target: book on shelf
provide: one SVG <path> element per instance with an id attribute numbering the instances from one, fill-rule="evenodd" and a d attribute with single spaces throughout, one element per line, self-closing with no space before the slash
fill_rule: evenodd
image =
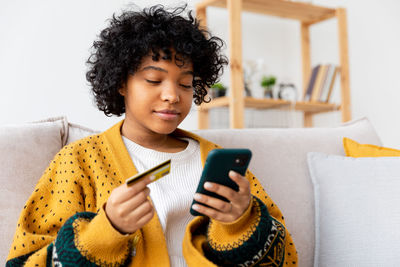
<path id="1" fill-rule="evenodd" d="M 321 65 L 318 72 L 317 77 L 312 90 L 311 101 L 314 102 L 318 102 L 319 100 L 320 95 L 322 86 L 323 86 L 328 66 L 329 65 Z"/>
<path id="2" fill-rule="evenodd" d="M 334 66 L 332 64 L 328 64 L 327 66 L 326 64 L 326 69 L 324 75 L 323 81 L 320 88 L 316 101 L 323 102 L 322 100 L 322 96 L 325 91 L 328 84 L 329 76 L 331 71 Z"/>
<path id="3" fill-rule="evenodd" d="M 304 96 L 304 101 L 309 101 L 311 100 L 312 90 L 318 73 L 320 66 L 321 65 L 316 65 L 318 66 L 313 67 L 312 71 L 307 88 L 306 92 Z"/>
<path id="4" fill-rule="evenodd" d="M 330 65 L 330 67 L 329 71 L 327 75 L 327 79 L 322 90 L 320 98 L 320 101 L 325 103 L 329 102 L 329 101 L 333 88 L 336 78 L 338 71 L 338 67 L 334 65 Z"/>
<path id="5" fill-rule="evenodd" d="M 338 67 L 332 64 L 319 64 L 314 67 L 310 76 L 310 77 L 306 92 L 304 96 L 304 101 L 321 102 L 328 102 L 330 97 L 338 70 Z"/>

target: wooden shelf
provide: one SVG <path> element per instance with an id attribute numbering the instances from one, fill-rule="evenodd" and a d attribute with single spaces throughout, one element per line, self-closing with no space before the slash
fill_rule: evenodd
<path id="1" fill-rule="evenodd" d="M 278 99 L 267 99 L 248 97 L 244 97 L 244 105 L 246 108 L 265 109 L 290 109 L 294 108 L 294 110 L 306 112 L 311 113 L 320 113 L 327 112 L 336 111 L 340 110 L 340 105 L 330 103 L 310 102 L 305 102 L 299 101 L 295 103 L 294 107 L 292 107 L 292 102 L 284 100 Z M 200 108 L 204 111 L 219 107 L 229 107 L 229 97 L 219 97 L 214 99 L 209 103 L 203 103 Z"/>
<path id="2" fill-rule="evenodd" d="M 244 114 L 245 108 L 268 109 L 293 109 L 304 112 L 304 127 L 311 127 L 313 115 L 325 112 L 340 111 L 343 123 L 351 119 L 349 71 L 348 52 L 347 21 L 346 9 L 342 8 L 331 8 L 286 0 L 204 0 L 196 5 L 196 15 L 202 25 L 207 27 L 207 7 L 215 7 L 226 8 L 228 12 L 229 37 L 230 83 L 229 88 L 230 96 L 213 99 L 210 103 L 203 103 L 199 108 L 198 125 L 199 129 L 205 129 L 209 127 L 209 110 L 218 107 L 229 107 L 230 128 L 244 128 Z M 310 27 L 315 23 L 332 18 L 337 18 L 340 70 L 340 93 L 341 101 L 340 105 L 328 103 L 297 101 L 294 106 L 288 101 L 277 99 L 268 99 L 245 97 L 244 92 L 243 70 L 242 65 L 242 29 L 241 11 L 253 12 L 283 18 L 293 19 L 299 21 L 300 26 L 303 86 L 303 95 L 311 73 L 311 60 Z"/>
<path id="3" fill-rule="evenodd" d="M 306 3 L 286 1 L 280 0 L 242 0 L 242 10 L 255 13 L 258 13 L 285 18 L 298 20 L 310 24 L 315 23 L 323 20 L 335 17 L 336 11 L 335 9 L 318 6 Z M 227 8 L 227 0 L 208 0 L 197 4 L 196 8 L 199 9 L 204 8 L 208 6 Z"/>

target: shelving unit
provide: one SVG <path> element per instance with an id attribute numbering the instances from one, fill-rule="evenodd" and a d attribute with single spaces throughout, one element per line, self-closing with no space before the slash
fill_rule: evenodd
<path id="1" fill-rule="evenodd" d="M 205 103 L 201 104 L 198 110 L 198 129 L 204 129 L 209 128 L 209 110 L 216 107 L 229 107 L 230 125 L 231 128 L 244 128 L 244 108 L 271 109 L 284 109 L 293 108 L 298 111 L 302 111 L 304 115 L 304 127 L 311 127 L 313 115 L 324 112 L 341 111 L 343 122 L 351 120 L 349 74 L 348 54 L 347 21 L 346 10 L 342 8 L 333 9 L 304 3 L 281 0 L 204 0 L 196 5 L 196 14 L 203 26 L 207 26 L 206 8 L 211 6 L 216 7 L 227 8 L 229 19 L 229 27 L 230 69 L 231 73 L 230 90 L 230 96 L 213 99 L 210 103 Z M 298 20 L 301 27 L 302 68 L 303 82 L 303 89 L 305 91 L 311 71 L 310 30 L 310 26 L 316 23 L 332 18 L 336 18 L 338 22 L 338 37 L 339 43 L 341 103 L 340 105 L 330 103 L 312 102 L 296 102 L 294 105 L 288 101 L 277 99 L 267 99 L 247 97 L 244 96 L 244 89 L 242 59 L 242 48 L 241 15 L 242 11 L 254 12 L 284 18 Z"/>

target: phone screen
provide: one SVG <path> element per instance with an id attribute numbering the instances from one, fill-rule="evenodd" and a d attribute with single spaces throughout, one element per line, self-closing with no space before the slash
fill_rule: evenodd
<path id="1" fill-rule="evenodd" d="M 238 186 L 228 175 L 230 170 L 237 172 L 244 176 L 247 170 L 252 154 L 249 149 L 240 149 L 227 148 L 223 149 L 215 149 L 210 152 L 207 157 L 201 177 L 196 192 L 218 198 L 224 201 L 229 201 L 221 196 L 212 192 L 208 191 L 204 188 L 204 183 L 208 181 L 219 184 L 227 186 L 231 188 L 236 191 L 238 191 Z M 190 210 L 191 214 L 195 216 L 202 215 L 196 211 L 191 208 Z M 192 204 L 198 203 L 194 199 Z"/>

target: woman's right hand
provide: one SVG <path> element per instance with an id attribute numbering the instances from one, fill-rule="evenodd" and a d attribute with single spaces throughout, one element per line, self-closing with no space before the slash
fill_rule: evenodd
<path id="1" fill-rule="evenodd" d="M 146 178 L 129 186 L 125 183 L 114 189 L 111 193 L 105 205 L 105 211 L 108 218 L 114 228 L 123 234 L 130 234 L 141 228 L 151 220 L 154 215 L 154 209 L 148 197 L 150 193 L 150 189 L 146 186 L 151 182 L 150 178 Z"/>

